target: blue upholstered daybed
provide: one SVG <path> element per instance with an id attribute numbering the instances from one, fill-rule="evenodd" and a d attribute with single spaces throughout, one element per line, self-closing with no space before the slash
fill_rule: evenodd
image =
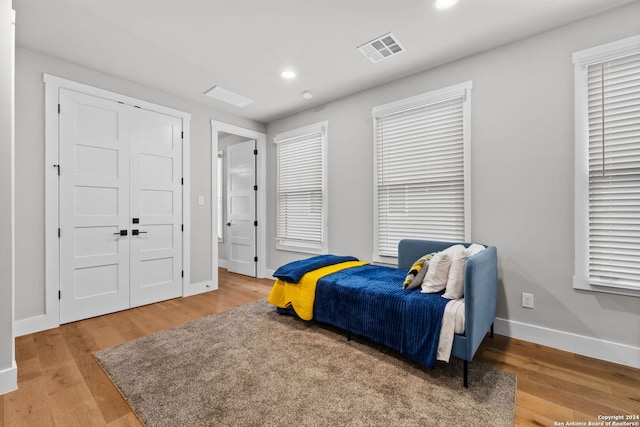
<path id="1" fill-rule="evenodd" d="M 498 277 L 497 266 L 497 248 L 489 245 L 485 250 L 467 259 L 465 264 L 464 281 L 465 316 L 465 329 L 464 334 L 455 334 L 451 355 L 464 361 L 464 386 L 468 387 L 468 364 L 472 359 L 479 346 L 489 331 L 493 336 L 493 324 L 496 318 Z M 398 270 L 408 270 L 416 259 L 427 253 L 443 250 L 457 243 L 407 239 L 400 241 L 398 249 Z M 468 243 L 462 244 L 469 247 Z"/>
<path id="2" fill-rule="evenodd" d="M 434 367 L 444 308 L 449 301 L 441 293 L 424 294 L 417 290 L 403 290 L 404 279 L 415 261 L 427 254 L 442 251 L 456 244 L 461 244 L 468 248 L 468 243 L 407 239 L 399 241 L 398 252 L 398 268 L 367 264 L 357 266 L 329 274 L 317 280 L 313 310 L 313 320 L 343 329 L 350 334 L 362 336 L 396 350 L 428 367 Z M 486 334 L 491 331 L 496 315 L 497 291 L 497 249 L 493 246 L 489 246 L 480 252 L 468 257 L 464 263 L 464 331 L 453 336 L 451 355 L 464 361 L 464 386 L 468 387 L 468 365 Z M 281 314 L 297 314 L 292 308 L 286 309 L 278 308 Z"/>

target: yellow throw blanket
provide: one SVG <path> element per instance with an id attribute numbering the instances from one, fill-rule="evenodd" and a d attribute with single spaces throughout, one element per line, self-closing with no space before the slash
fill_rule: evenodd
<path id="1" fill-rule="evenodd" d="M 268 302 L 280 308 L 293 308 L 299 317 L 304 320 L 311 320 L 313 317 L 313 308 L 314 304 L 316 287 L 318 280 L 327 275 L 345 269 L 368 264 L 367 262 L 354 261 L 350 261 L 317 269 L 305 274 L 297 284 L 290 283 L 277 279 L 268 297 Z"/>

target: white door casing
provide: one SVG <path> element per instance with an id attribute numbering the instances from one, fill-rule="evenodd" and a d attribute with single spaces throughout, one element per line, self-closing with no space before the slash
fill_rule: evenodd
<path id="1" fill-rule="evenodd" d="M 130 187 L 131 195 L 130 214 L 131 274 L 130 279 L 131 307 L 142 305 L 177 297 L 182 295 L 182 137 L 182 124 L 179 118 L 137 108 L 132 108 L 131 133 L 131 176 Z"/>
<path id="2" fill-rule="evenodd" d="M 177 117 L 181 120 L 183 132 L 182 145 L 182 171 L 183 175 L 182 198 L 182 221 L 184 226 L 182 234 L 182 263 L 184 273 L 182 291 L 183 296 L 193 295 L 212 290 L 217 288 L 217 275 L 206 281 L 191 284 L 190 259 L 190 235 L 191 231 L 190 216 L 190 125 L 191 117 L 189 113 L 89 85 L 43 73 L 42 77 L 44 85 L 45 101 L 44 105 L 45 181 L 45 201 L 44 241 L 45 263 L 44 305 L 41 312 L 27 318 L 17 319 L 14 324 L 15 335 L 20 336 L 60 326 L 61 316 L 61 304 L 60 297 L 61 283 L 60 210 L 60 177 L 57 171 L 61 169 L 64 173 L 66 165 L 57 168 L 60 163 L 60 91 L 66 89 L 129 105 Z M 212 271 L 218 271 L 216 262 Z"/>
<path id="3" fill-rule="evenodd" d="M 212 180 L 211 185 L 211 200 L 217 200 L 217 169 L 218 137 L 220 132 L 236 135 L 255 140 L 258 153 L 256 157 L 256 177 L 258 188 L 256 200 L 258 227 L 256 227 L 256 252 L 258 260 L 256 264 L 256 273 L 258 278 L 268 278 L 272 276 L 273 271 L 268 270 L 266 266 L 267 241 L 265 224 L 267 223 L 266 202 L 266 195 L 267 179 L 266 172 L 267 168 L 266 143 L 267 138 L 265 133 L 211 119 L 211 128 L 212 132 L 211 141 L 212 148 L 211 153 Z M 211 273 L 213 281 L 213 289 L 217 288 L 217 282 L 219 262 L 218 255 L 218 242 L 212 238 L 211 252 L 212 256 L 212 268 Z M 211 222 L 212 231 L 216 229 L 218 222 L 217 209 L 212 209 Z M 223 260 L 225 267 L 227 262 Z"/>
<path id="4" fill-rule="evenodd" d="M 256 191 L 255 150 L 256 140 L 252 140 L 232 145 L 227 148 L 226 160 L 227 164 L 227 228 L 228 270 L 232 272 L 255 277 L 256 273 Z"/>
<path id="5" fill-rule="evenodd" d="M 60 139 L 65 143 L 60 145 L 60 162 L 62 166 L 58 166 L 60 177 L 60 322 L 64 323 L 129 308 L 129 235 L 128 231 L 129 213 L 129 107 L 123 104 L 64 89 L 60 91 L 60 101 L 65 109 L 65 114 L 60 115 Z M 126 231 L 127 235 L 120 236 L 120 230 Z"/>

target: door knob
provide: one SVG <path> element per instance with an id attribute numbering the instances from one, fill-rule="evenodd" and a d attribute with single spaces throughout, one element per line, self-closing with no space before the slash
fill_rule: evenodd
<path id="1" fill-rule="evenodd" d="M 231 222 L 227 222 L 229 223 L 226 223 L 227 226 L 231 226 Z"/>
<path id="2" fill-rule="evenodd" d="M 134 229 L 132 231 L 132 235 L 137 236 L 135 235 L 143 234 L 147 234 L 147 232 L 145 231 L 141 231 Z"/>
<path id="3" fill-rule="evenodd" d="M 118 232 L 112 234 L 122 236 L 127 236 L 128 232 L 126 229 L 125 230 L 121 230 Z"/>

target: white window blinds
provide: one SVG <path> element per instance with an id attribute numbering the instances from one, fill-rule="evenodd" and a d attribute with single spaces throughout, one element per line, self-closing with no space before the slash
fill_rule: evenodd
<path id="1" fill-rule="evenodd" d="M 634 54 L 587 66 L 588 152 L 589 190 L 589 280 L 590 284 L 635 289 L 640 289 L 640 52 Z"/>
<path id="2" fill-rule="evenodd" d="M 576 52 L 573 56 L 575 75 L 575 246 L 575 271 L 573 286 L 577 289 L 603 292 L 640 297 L 640 36 L 635 36 Z"/>
<path id="3" fill-rule="evenodd" d="M 325 153 L 327 124 L 325 122 L 277 135 L 274 140 L 277 145 L 277 214 L 276 237 L 278 249 L 315 253 L 325 253 L 327 247 L 326 224 L 326 158 Z"/>
<path id="4" fill-rule="evenodd" d="M 397 257 L 397 246 L 400 239 L 407 238 L 424 238 L 436 240 L 461 241 L 469 240 L 469 154 L 468 145 L 469 109 L 471 82 L 462 84 L 378 107 L 373 110 L 375 141 L 375 201 L 376 245 L 374 257 L 378 261 Z"/>

